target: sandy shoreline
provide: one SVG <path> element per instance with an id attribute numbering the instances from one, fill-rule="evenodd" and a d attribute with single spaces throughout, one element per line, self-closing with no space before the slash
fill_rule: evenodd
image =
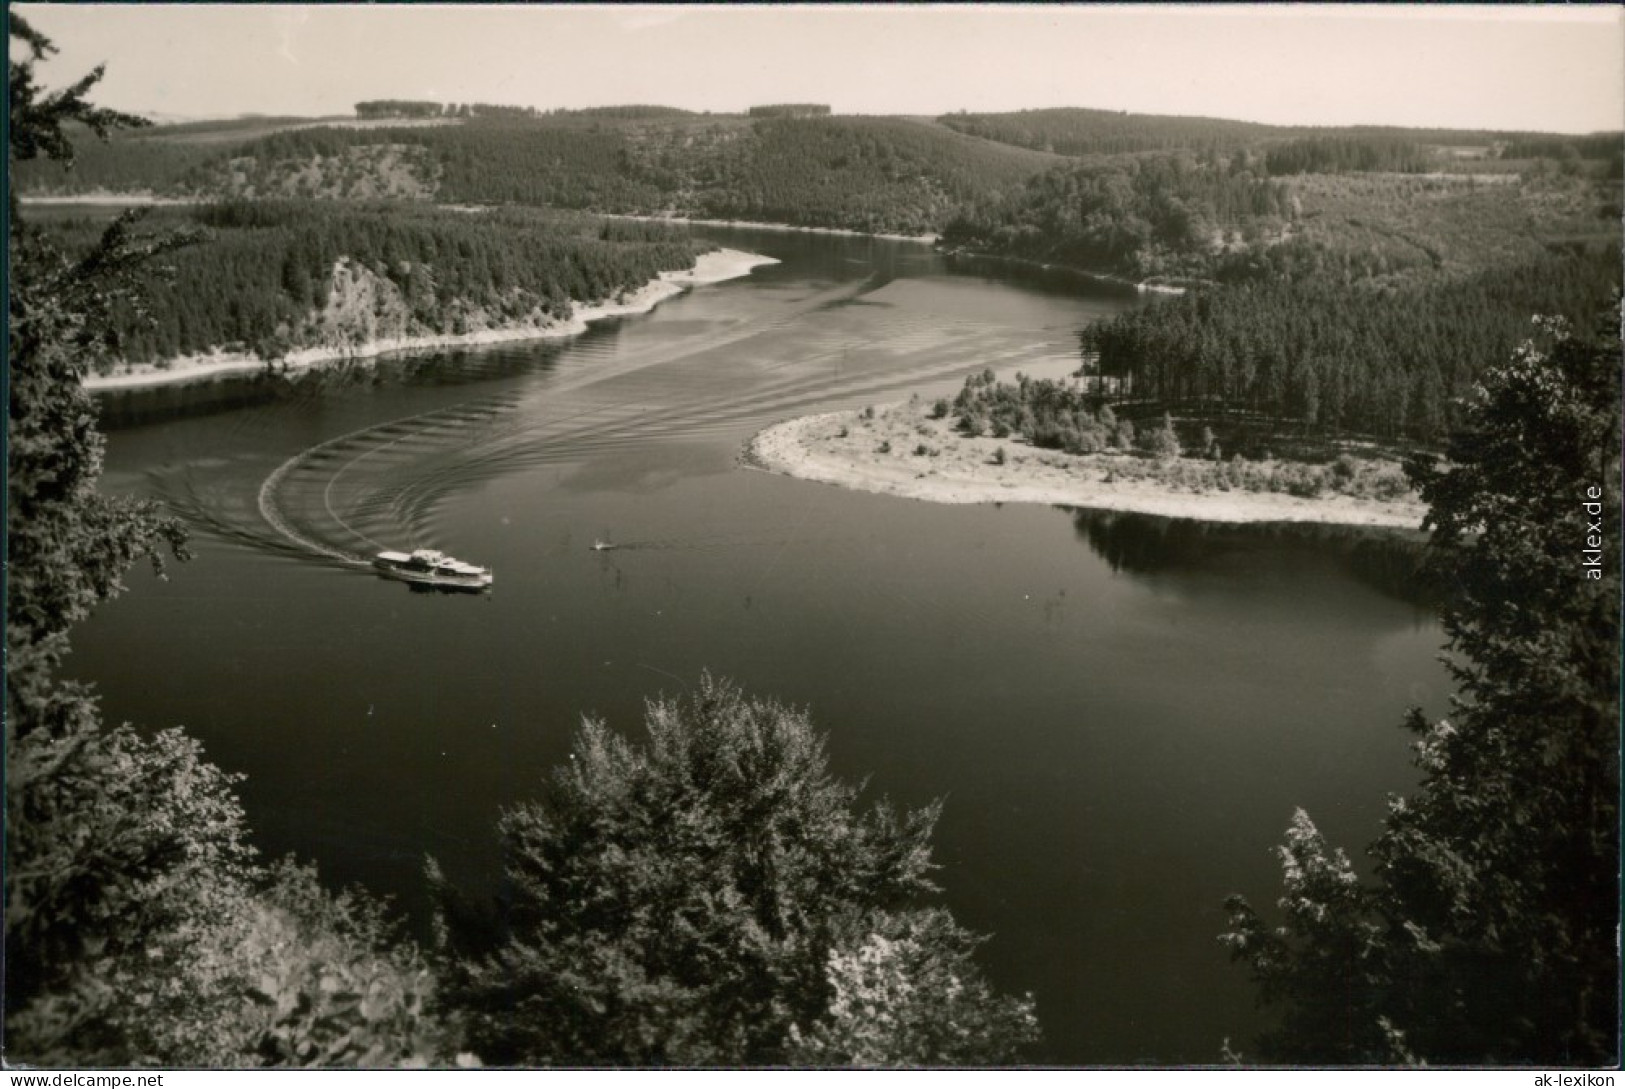
<path id="1" fill-rule="evenodd" d="M 1135 459 L 1117 454 L 1077 456 L 1032 447 L 1012 439 L 966 438 L 953 431 L 952 420 L 928 420 L 925 405 L 891 405 L 868 419 L 854 410 L 791 419 L 768 427 L 749 440 L 745 453 L 746 464 L 792 477 L 877 493 L 941 503 L 1041 503 L 1230 523 L 1265 522 L 1309 522 L 1417 529 L 1426 509 L 1416 498 L 1388 501 L 1337 495 L 1309 500 L 1275 492 L 1183 490 L 1157 481 L 1114 479 L 1113 468 Z M 999 448 L 1005 450 L 1006 464 L 994 464 Z M 936 455 L 914 452 L 922 445 Z"/>
<path id="2" fill-rule="evenodd" d="M 569 321 L 485 330 L 478 332 L 383 339 L 345 348 L 311 348 L 289 353 L 281 359 L 270 362 L 251 353 L 212 352 L 178 358 L 162 369 L 153 364 L 137 364 L 129 372 L 87 376 L 83 385 L 90 390 L 132 389 L 202 380 L 227 374 L 261 371 L 269 367 L 282 371 L 303 369 L 332 362 L 372 358 L 390 353 L 489 345 L 576 335 L 585 331 L 590 323 L 608 318 L 648 313 L 659 303 L 692 287 L 743 277 L 756 267 L 779 263 L 776 259 L 727 248 L 698 256 L 694 269 L 663 273 L 622 300 L 575 307 Z"/>
<path id="3" fill-rule="evenodd" d="M 71 205 L 98 205 L 163 206 L 194 205 L 207 202 L 193 198 L 159 196 L 147 191 L 125 191 L 51 195 L 47 194 L 18 196 L 19 204 L 24 206 Z"/>
<path id="4" fill-rule="evenodd" d="M 800 233 L 873 238 L 930 245 L 935 245 L 939 236 L 931 234 L 917 235 L 860 231 L 849 229 L 803 226 L 767 222 L 621 213 L 596 213 L 606 218 L 653 222 L 736 228 L 791 233 Z"/>
<path id="5" fill-rule="evenodd" d="M 969 249 L 948 250 L 948 256 L 959 256 L 972 259 L 1012 264 L 1018 266 L 1032 268 L 1047 272 L 1062 272 L 1106 284 L 1132 289 L 1141 294 L 1181 296 L 1187 293 L 1186 286 L 1149 281 L 1137 281 L 1115 273 L 1092 270 L 1064 263 L 1045 262 L 1017 256 L 985 252 Z"/>

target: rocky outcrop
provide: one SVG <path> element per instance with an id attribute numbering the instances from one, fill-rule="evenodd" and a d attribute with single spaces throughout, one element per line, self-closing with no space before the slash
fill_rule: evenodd
<path id="1" fill-rule="evenodd" d="M 543 333 L 569 319 L 569 312 L 551 313 L 544 300 L 519 290 L 511 291 L 496 308 L 461 299 L 438 303 L 433 292 L 433 268 L 404 265 L 394 271 L 414 290 L 411 298 L 392 276 L 345 256 L 333 264 L 325 305 L 311 314 L 287 335 L 289 355 L 315 352 L 325 357 L 376 354 L 380 345 L 402 344 L 432 337 L 474 337 L 498 329 L 510 337 L 518 333 Z"/>

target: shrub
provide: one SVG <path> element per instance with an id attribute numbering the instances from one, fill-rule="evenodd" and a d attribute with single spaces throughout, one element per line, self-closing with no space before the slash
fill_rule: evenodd
<path id="1" fill-rule="evenodd" d="M 1095 419 L 1084 414 L 1080 414 L 1080 421 L 1074 430 L 1068 435 L 1063 448 L 1069 453 L 1076 455 L 1085 455 L 1103 452 L 1108 447 L 1108 434 Z"/>
<path id="2" fill-rule="evenodd" d="M 1278 488 L 1298 498 L 1317 498 L 1325 491 L 1326 482 L 1322 471 L 1318 467 L 1305 465 L 1288 465 L 1280 468 L 1277 474 Z"/>
<path id="3" fill-rule="evenodd" d="M 979 412 L 970 412 L 963 415 L 960 420 L 960 430 L 966 437 L 979 437 L 985 432 L 987 424 L 986 417 Z"/>
<path id="4" fill-rule="evenodd" d="M 1160 426 L 1142 434 L 1139 441 L 1139 445 L 1143 452 L 1159 459 L 1168 459 L 1180 456 L 1181 447 L 1170 416 L 1166 413 Z"/>
<path id="5" fill-rule="evenodd" d="M 858 791 L 831 776 L 823 741 L 804 714 L 705 677 L 691 696 L 649 704 L 643 744 L 634 744 L 592 720 L 581 728 L 569 764 L 554 771 L 543 799 L 506 813 L 499 826 L 509 867 L 495 941 L 473 923 L 451 926 L 454 1004 L 465 1012 L 470 1042 L 485 1061 L 504 1064 L 707 1065 L 1009 1063 L 1038 1035 L 1030 1001 L 996 996 L 969 957 L 977 941 L 940 908 L 913 907 L 914 900 L 932 892 L 929 837 L 941 806 L 898 814 L 886 803 L 859 808 Z M 473 919 L 441 884 L 448 920 Z"/>

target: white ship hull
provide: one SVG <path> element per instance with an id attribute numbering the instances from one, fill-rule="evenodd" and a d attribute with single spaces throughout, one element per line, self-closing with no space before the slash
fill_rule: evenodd
<path id="1" fill-rule="evenodd" d="M 490 570 L 456 560 L 432 550 L 417 550 L 410 554 L 395 552 L 380 553 L 373 561 L 373 566 L 382 576 L 420 586 L 449 590 L 480 591 L 491 587 L 495 578 Z"/>

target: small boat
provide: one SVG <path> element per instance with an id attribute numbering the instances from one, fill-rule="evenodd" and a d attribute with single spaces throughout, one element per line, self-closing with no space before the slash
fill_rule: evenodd
<path id="1" fill-rule="evenodd" d="M 590 548 L 594 551 L 607 551 L 616 549 L 618 546 L 610 542 L 598 538 Z"/>
<path id="2" fill-rule="evenodd" d="M 372 564 L 381 575 L 422 586 L 455 590 L 479 591 L 490 587 L 494 579 L 493 573 L 488 569 L 454 559 L 439 551 L 421 548 L 410 553 L 388 551 L 377 554 Z"/>

